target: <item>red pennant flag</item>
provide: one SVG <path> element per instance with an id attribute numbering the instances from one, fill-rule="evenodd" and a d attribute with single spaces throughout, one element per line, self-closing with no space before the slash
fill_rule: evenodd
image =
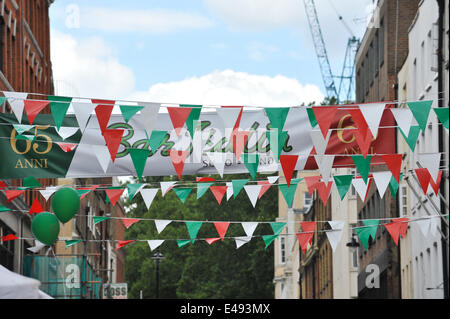
<path id="1" fill-rule="evenodd" d="M 56 142 L 57 145 L 65 152 L 69 152 L 73 151 L 73 150 L 77 145 L 77 144 L 61 142 Z"/>
<path id="2" fill-rule="evenodd" d="M 299 155 L 280 155 L 279 161 L 280 161 L 283 171 L 288 186 L 290 186 L 290 182 L 295 169 L 296 164 L 298 160 Z"/>
<path id="3" fill-rule="evenodd" d="M 123 189 L 106 189 L 105 191 L 107 194 L 110 201 L 113 207 L 116 204 L 123 192 L 124 192 L 125 188 L 121 188 Z"/>
<path id="4" fill-rule="evenodd" d="M 221 238 L 209 238 L 205 239 L 206 242 L 210 245 L 219 240 Z"/>
<path id="5" fill-rule="evenodd" d="M 234 130 L 231 137 L 233 149 L 237 160 L 239 160 L 244 148 L 247 143 L 249 136 L 250 132 L 248 131 L 240 131 L 236 130 Z"/>
<path id="6" fill-rule="evenodd" d="M 390 170 L 396 181 L 399 182 L 401 171 L 402 159 L 403 155 L 401 154 L 390 154 L 386 155 L 382 155 L 383 159 Z"/>
<path id="7" fill-rule="evenodd" d="M 35 198 L 30 209 L 28 213 L 30 214 L 43 212 L 44 211 L 40 203 L 37 198 Z"/>
<path id="8" fill-rule="evenodd" d="M 307 186 L 308 191 L 311 197 L 313 194 L 315 189 L 317 189 L 317 185 L 320 181 L 321 180 L 321 176 L 305 176 L 304 179 Z"/>
<path id="9" fill-rule="evenodd" d="M 224 238 L 227 230 L 229 226 L 230 222 L 214 222 L 214 224 L 216 228 L 221 240 L 223 241 Z"/>
<path id="10" fill-rule="evenodd" d="M 362 137 L 363 137 L 367 136 L 367 132 L 369 128 L 367 123 L 360 109 L 351 109 L 348 111 L 351 115 L 352 119 L 354 123 L 358 129 Z"/>
<path id="11" fill-rule="evenodd" d="M 401 225 L 400 230 L 400 234 L 403 239 L 406 235 L 407 230 L 408 226 L 409 218 L 396 218 L 391 220 L 394 221 L 392 222 L 399 223 Z"/>
<path id="12" fill-rule="evenodd" d="M 389 223 L 384 225 L 385 227 L 388 231 L 397 246 L 398 246 L 398 242 L 400 233 L 400 229 L 401 225 L 398 223 Z"/>
<path id="13" fill-rule="evenodd" d="M 7 198 L 7 203 L 11 202 L 13 200 L 24 193 L 26 191 L 24 190 L 4 190 L 5 194 L 5 195 Z"/>
<path id="14" fill-rule="evenodd" d="M 337 106 L 327 106 L 323 107 L 312 107 L 315 116 L 324 138 L 326 138 L 327 134 L 338 108 Z"/>
<path id="15" fill-rule="evenodd" d="M 121 248 L 135 241 L 136 240 L 125 240 L 123 241 L 118 241 L 117 245 L 116 246 L 115 251 L 116 251 Z"/>
<path id="16" fill-rule="evenodd" d="M 227 186 L 211 186 L 210 189 L 217 201 L 219 205 L 220 205 L 223 198 L 226 193 L 227 189 Z"/>
<path id="17" fill-rule="evenodd" d="M 270 182 L 268 181 L 257 181 L 258 186 L 259 185 L 262 185 L 260 192 L 258 196 L 258 199 L 260 199 L 271 186 Z"/>
<path id="18" fill-rule="evenodd" d="M 416 175 L 419 181 L 421 186 L 424 193 L 425 194 L 427 194 L 427 190 L 430 183 L 431 177 L 431 176 L 427 168 L 417 168 L 416 170 L 415 168 Z"/>
<path id="19" fill-rule="evenodd" d="M 370 130 L 367 130 L 366 134 L 364 137 L 360 131 L 360 130 L 353 130 L 353 133 L 355 137 L 355 139 L 360 149 L 361 154 L 366 158 L 368 154 L 370 147 L 372 143 L 373 136 Z"/>
<path id="20" fill-rule="evenodd" d="M 95 109 L 95 111 L 99 125 L 100 128 L 102 133 L 107 129 L 108 123 L 112 113 L 114 106 L 115 105 L 109 104 L 99 104 Z"/>
<path id="21" fill-rule="evenodd" d="M 177 136 L 179 136 L 180 132 L 191 112 L 192 108 L 188 107 L 167 107 L 167 109 Z"/>
<path id="22" fill-rule="evenodd" d="M 241 110 L 238 116 L 235 124 L 233 128 L 233 133 L 234 135 L 234 131 L 238 130 L 238 128 L 239 128 L 242 115 L 243 111 L 243 106 L 220 106 L 223 108 L 240 108 Z"/>
<path id="23" fill-rule="evenodd" d="M 122 138 L 124 131 L 123 129 L 107 129 L 102 133 L 111 156 L 112 162 L 114 163 Z"/>
<path id="24" fill-rule="evenodd" d="M 48 101 L 24 100 L 24 107 L 29 120 L 30 125 L 32 125 L 35 118 L 49 103 Z"/>
<path id="25" fill-rule="evenodd" d="M 304 233 L 298 233 L 296 234 L 303 253 L 304 255 L 306 252 L 307 246 L 311 244 L 313 238 L 316 225 L 316 222 L 302 222 L 301 225 L 303 232 Z"/>
<path id="26" fill-rule="evenodd" d="M 18 239 L 18 237 L 12 234 L 7 234 L 9 235 L 3 236 L 1 238 L 2 242 L 6 242 L 6 241 Z"/>
<path id="27" fill-rule="evenodd" d="M 125 227 L 128 229 L 130 226 L 139 221 L 139 219 L 137 219 L 127 218 L 122 220 Z"/>
<path id="28" fill-rule="evenodd" d="M 182 172 L 184 168 L 185 161 L 189 154 L 189 150 L 180 151 L 178 150 L 169 150 L 170 160 L 171 158 L 172 163 L 177 174 L 179 179 L 181 179 L 182 173 Z"/>
<path id="29" fill-rule="evenodd" d="M 439 171 L 436 182 L 435 183 L 430 173 L 430 184 L 435 193 L 436 197 L 438 194 L 440 185 L 442 176 L 442 171 Z"/>
<path id="30" fill-rule="evenodd" d="M 196 182 L 214 182 L 215 180 L 214 178 L 208 177 L 196 177 Z"/>
<path id="31" fill-rule="evenodd" d="M 0 181 L 0 190 L 7 187 L 7 184 L 2 181 Z"/>
<path id="32" fill-rule="evenodd" d="M 326 206 L 331 190 L 333 183 L 332 181 L 329 181 L 327 186 L 326 187 L 325 182 L 321 181 L 316 184 L 317 185 L 316 188 L 318 191 L 318 193 L 322 201 L 324 206 Z"/>

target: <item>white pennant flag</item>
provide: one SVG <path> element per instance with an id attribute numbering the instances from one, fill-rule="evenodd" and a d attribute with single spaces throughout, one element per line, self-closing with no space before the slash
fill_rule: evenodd
<path id="1" fill-rule="evenodd" d="M 391 112 L 396 120 L 397 124 L 404 134 L 407 136 L 409 135 L 409 131 L 412 124 L 413 119 L 413 115 L 411 111 L 408 109 L 390 108 Z"/>
<path id="2" fill-rule="evenodd" d="M 88 121 L 96 105 L 91 103 L 85 102 L 72 102 L 71 105 L 73 109 L 81 132 L 84 132 L 85 129 Z"/>
<path id="3" fill-rule="evenodd" d="M 419 154 L 419 162 L 423 168 L 427 168 L 430 174 L 433 179 L 433 181 L 436 181 L 438 176 L 439 172 L 441 157 L 441 153 L 432 153 L 430 154 Z"/>
<path id="4" fill-rule="evenodd" d="M 258 197 L 259 194 L 262 187 L 262 185 L 245 185 L 244 188 L 253 206 L 254 207 L 255 207 Z"/>
<path id="5" fill-rule="evenodd" d="M 167 225 L 171 223 L 171 220 L 155 220 L 155 225 L 157 229 L 158 233 L 160 233 L 164 230 Z"/>
<path id="6" fill-rule="evenodd" d="M 296 170 L 300 170 L 298 171 L 304 170 L 304 168 L 306 164 L 309 157 L 309 155 L 299 155 L 295 169 Z"/>
<path id="7" fill-rule="evenodd" d="M 104 173 L 106 174 L 108 168 L 110 163 L 112 162 L 110 153 L 107 146 L 101 145 L 91 145 L 98 162 L 100 165 Z"/>
<path id="8" fill-rule="evenodd" d="M 57 186 L 53 187 L 53 186 L 51 187 L 46 187 L 45 189 L 41 190 L 39 190 L 40 194 L 44 197 L 47 202 L 48 200 L 54 192 L 55 192 L 62 186 Z"/>
<path id="9" fill-rule="evenodd" d="M 431 218 L 425 218 L 423 219 L 419 219 L 415 221 L 415 222 L 419 227 L 424 237 L 427 238 L 429 233 L 430 227 L 430 222 Z"/>
<path id="10" fill-rule="evenodd" d="M 311 139 L 312 141 L 317 154 L 322 156 L 325 152 L 332 132 L 332 130 L 328 130 L 327 136 L 325 140 L 323 137 L 323 133 L 319 130 L 311 130 L 310 133 Z"/>
<path id="11" fill-rule="evenodd" d="M 15 92 L 3 91 L 4 96 L 7 97 L 12 110 L 16 117 L 18 122 L 21 123 L 23 114 L 24 105 L 24 101 L 27 97 L 28 93 L 20 92 Z"/>
<path id="12" fill-rule="evenodd" d="M 389 171 L 384 171 L 380 172 L 373 172 L 373 177 L 379 193 L 379 194 L 382 199 L 391 179 L 392 175 L 393 174 Z"/>
<path id="13" fill-rule="evenodd" d="M 318 166 L 321 173 L 323 179 L 325 183 L 328 183 L 329 179 L 330 179 L 331 171 L 333 164 L 335 155 L 314 155 L 315 160 Z"/>
<path id="14" fill-rule="evenodd" d="M 39 252 L 42 248 L 46 246 L 46 245 L 37 240 L 35 240 L 35 245 L 32 247 L 27 248 L 27 250 L 31 251 L 31 252 L 35 253 Z"/>
<path id="15" fill-rule="evenodd" d="M 382 116 L 383 115 L 386 103 L 371 103 L 367 104 L 362 104 L 359 106 L 362 113 L 368 125 L 368 126 L 372 133 L 373 137 L 376 137 L 378 133 L 378 130 Z"/>
<path id="16" fill-rule="evenodd" d="M 152 251 L 159 247 L 164 241 L 165 240 L 147 240 L 149 246 L 151 251 Z"/>
<path id="17" fill-rule="evenodd" d="M 241 111 L 241 108 L 236 108 L 232 107 L 230 108 L 217 108 L 217 113 L 219 117 L 222 121 L 224 126 L 224 131 L 225 137 L 229 140 L 231 134 Z"/>
<path id="18" fill-rule="evenodd" d="M 440 234 L 438 234 L 438 228 L 440 224 L 440 220 L 441 219 L 434 216 L 430 218 L 430 232 L 431 236 L 436 237 L 436 236 Z"/>
<path id="19" fill-rule="evenodd" d="M 248 237 L 242 236 L 244 237 L 235 237 L 236 247 L 236 249 L 240 248 L 243 245 L 247 243 L 251 240 L 252 237 Z"/>
<path id="20" fill-rule="evenodd" d="M 242 226 L 247 236 L 249 237 L 253 236 L 253 234 L 255 230 L 258 225 L 258 222 L 241 222 Z"/>
<path id="21" fill-rule="evenodd" d="M 223 177 L 224 170 L 225 164 L 227 157 L 227 153 L 219 152 L 207 152 L 205 153 L 210 162 L 212 163 L 218 172 L 221 177 Z"/>
<path id="22" fill-rule="evenodd" d="M 278 180 L 279 176 L 279 175 L 275 176 L 271 176 L 267 177 L 268 180 L 270 184 L 273 184 Z"/>
<path id="23" fill-rule="evenodd" d="M 170 181 L 168 182 L 160 182 L 161 189 L 162 193 L 163 198 L 171 188 L 178 182 L 174 181 Z"/>
<path id="24" fill-rule="evenodd" d="M 226 194 L 227 196 L 227 202 L 233 195 L 233 191 L 232 182 L 226 182 L 227 190 Z"/>
<path id="25" fill-rule="evenodd" d="M 141 189 L 140 193 L 142 197 L 147 208 L 148 209 L 150 209 L 150 207 L 159 189 L 157 188 L 151 188 L 147 189 Z"/>
<path id="26" fill-rule="evenodd" d="M 342 231 L 344 227 L 344 222 L 342 221 L 328 221 L 329 224 L 333 231 L 327 231 L 326 234 L 333 251 L 334 253 L 340 241 L 342 236 Z"/>
<path id="27" fill-rule="evenodd" d="M 63 140 L 64 140 L 69 137 L 73 135 L 77 132 L 79 128 L 77 127 L 60 127 L 60 129 L 56 131 Z"/>
<path id="28" fill-rule="evenodd" d="M 137 126 L 143 129 L 144 129 L 150 134 L 154 127 L 159 111 L 161 104 L 159 103 L 143 102 L 139 102 L 138 105 L 140 106 L 144 106 L 144 107 L 140 112 L 140 117 L 136 117 L 136 121 L 138 122 Z"/>
<path id="29" fill-rule="evenodd" d="M 370 177 L 366 185 L 364 181 L 362 178 L 355 178 L 352 180 L 352 184 L 355 188 L 362 201 L 364 202 L 368 189 L 368 185 L 370 184 Z"/>

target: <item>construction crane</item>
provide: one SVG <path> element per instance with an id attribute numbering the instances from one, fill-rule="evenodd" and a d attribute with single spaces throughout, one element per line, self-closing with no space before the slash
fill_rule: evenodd
<path id="1" fill-rule="evenodd" d="M 338 16 L 339 19 L 350 34 L 347 45 L 342 72 L 340 76 L 333 76 L 329 61 L 327 54 L 326 48 L 318 18 L 314 0 L 304 0 L 305 10 L 313 40 L 314 45 L 319 64 L 328 98 L 335 97 L 338 104 L 342 101 L 348 101 L 352 100 L 353 92 L 355 60 L 355 56 L 360 43 L 360 40 L 356 38 L 351 30 L 331 2 L 330 2 Z M 334 80 L 335 78 L 339 79 L 339 86 L 337 90 Z"/>

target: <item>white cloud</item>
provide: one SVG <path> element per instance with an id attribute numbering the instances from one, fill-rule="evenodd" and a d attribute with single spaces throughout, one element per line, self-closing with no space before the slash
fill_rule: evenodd
<path id="1" fill-rule="evenodd" d="M 99 37 L 92 37 L 80 40 L 56 30 L 51 30 L 51 55 L 53 74 L 57 94 L 76 96 L 116 99 L 126 97 L 133 91 L 135 84 L 135 78 L 131 69 L 121 64 L 114 50 Z"/>
<path id="2" fill-rule="evenodd" d="M 309 84 L 303 85 L 294 79 L 279 75 L 273 77 L 262 75 L 254 75 L 242 72 L 238 72 L 231 70 L 225 70 L 223 71 L 217 71 L 198 77 L 193 77 L 174 82 L 160 83 L 151 86 L 148 91 L 136 92 L 131 96 L 131 100 L 160 102 L 165 103 L 177 103 L 212 105 L 242 105 L 265 106 L 287 106 L 298 105 L 303 102 L 308 103 L 312 101 L 319 103 L 324 97 L 317 86 Z"/>
<path id="3" fill-rule="evenodd" d="M 270 55 L 279 51 L 277 47 L 259 42 L 254 41 L 250 44 L 248 48 L 249 52 L 249 57 L 253 60 L 258 62 L 262 62 L 263 61 Z"/>

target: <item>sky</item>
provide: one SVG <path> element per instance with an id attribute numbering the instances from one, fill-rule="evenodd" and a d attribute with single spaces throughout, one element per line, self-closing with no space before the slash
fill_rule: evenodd
<path id="1" fill-rule="evenodd" d="M 302 0 L 173 0 L 169 1 L 153 0 L 57 0 L 50 6 L 51 57 L 57 95 L 124 100 L 182 104 L 225 105 L 288 106 L 313 102 L 320 103 L 326 95 Z M 339 13 L 359 39 L 363 37 L 372 6 L 372 0 L 315 0 L 316 8 L 333 74 L 340 75 L 349 33 L 338 18 Z"/>

